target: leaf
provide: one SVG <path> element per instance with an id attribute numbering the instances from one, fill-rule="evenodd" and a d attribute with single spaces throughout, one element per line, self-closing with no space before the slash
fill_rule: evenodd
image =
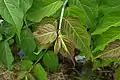
<path id="1" fill-rule="evenodd" d="M 14 59 L 11 52 L 8 42 L 4 41 L 2 42 L 1 40 L 0 45 L 0 61 L 6 65 L 9 70 L 11 69 L 12 64 L 14 60 Z"/>
<path id="2" fill-rule="evenodd" d="M 120 67 L 116 69 L 115 72 L 115 80 L 120 80 Z"/>
<path id="3" fill-rule="evenodd" d="M 79 5 L 79 0 L 69 0 L 68 3 L 72 5 L 72 4 L 75 5 Z"/>
<path id="4" fill-rule="evenodd" d="M 33 62 L 29 60 L 24 60 L 22 61 L 21 62 L 20 67 L 21 71 L 29 71 L 29 69 L 33 66 Z"/>
<path id="5" fill-rule="evenodd" d="M 20 7 L 22 10 L 24 14 L 28 11 L 28 9 L 32 6 L 33 0 L 20 0 Z"/>
<path id="6" fill-rule="evenodd" d="M 120 3 L 119 5 L 120 1 L 118 0 L 103 0 L 101 3 L 100 7 L 100 11 L 101 11 L 106 15 L 109 13 L 119 11 L 120 7 Z"/>
<path id="7" fill-rule="evenodd" d="M 75 46 L 72 40 L 72 39 L 67 36 L 62 36 L 61 39 L 62 43 L 61 41 L 61 46 L 60 53 L 61 55 L 68 58 L 72 58 L 75 54 L 74 50 L 75 52 Z"/>
<path id="8" fill-rule="evenodd" d="M 38 79 L 36 80 L 47 80 L 47 75 L 45 71 L 41 65 L 40 64 L 36 64 L 36 65 L 33 70 L 33 72 L 34 76 Z"/>
<path id="9" fill-rule="evenodd" d="M 50 46 L 50 44 L 37 44 L 37 47 L 38 51 L 36 52 L 32 52 L 36 55 L 38 55 L 43 51 L 41 50 L 48 49 Z"/>
<path id="10" fill-rule="evenodd" d="M 54 47 L 54 51 L 56 54 L 60 51 L 61 47 L 61 37 L 59 35 L 55 42 Z"/>
<path id="11" fill-rule="evenodd" d="M 32 0 L 0 0 L 0 14 L 2 17 L 3 19 L 4 17 L 4 21 L 5 19 L 8 23 L 12 24 L 19 38 L 20 36 L 21 29 L 23 25 L 23 18 L 25 14 L 32 4 Z"/>
<path id="12" fill-rule="evenodd" d="M 103 52 L 102 51 L 100 55 L 98 55 L 98 57 L 103 58 L 119 58 L 120 56 L 120 41 L 116 40 L 118 41 L 115 41 L 109 44 Z"/>
<path id="13" fill-rule="evenodd" d="M 65 11 L 65 15 L 68 17 L 69 16 L 78 17 L 80 19 L 80 23 L 83 25 L 87 24 L 86 23 L 86 18 L 84 13 L 83 10 L 82 10 L 78 7 L 74 5 L 70 5 L 72 6 L 67 7 Z"/>
<path id="14" fill-rule="evenodd" d="M 75 43 L 75 47 L 81 50 L 81 52 L 85 53 L 83 55 L 87 56 L 86 57 L 90 56 L 89 57 L 91 56 L 90 47 L 90 37 L 85 28 L 86 27 L 84 27 L 80 24 L 78 19 L 72 18 L 66 18 L 65 20 L 64 18 L 63 28 L 63 32 L 65 32 L 65 34 L 69 36 L 74 42 Z"/>
<path id="15" fill-rule="evenodd" d="M 105 47 L 106 46 L 111 42 L 116 41 L 114 40 L 120 39 L 120 27 L 111 27 L 109 30 L 100 35 L 96 37 L 96 46 L 94 50 L 93 49 L 93 53 L 94 53 L 100 50 L 101 51 L 103 51 Z"/>
<path id="16" fill-rule="evenodd" d="M 4 21 L 1 26 L 0 30 L 1 34 L 5 35 L 5 38 L 9 38 L 15 35 L 15 30 L 13 26 L 5 21 Z"/>
<path id="17" fill-rule="evenodd" d="M 96 21 L 95 20 L 98 15 L 98 6 L 96 0 L 70 0 L 69 4 L 72 4 L 76 5 L 81 9 L 82 9 L 85 15 L 87 20 L 86 19 L 87 25 L 86 26 L 92 30 L 94 30 L 96 25 Z"/>
<path id="18" fill-rule="evenodd" d="M 34 0 L 33 5 L 29 11 L 28 11 L 27 15 L 27 19 L 32 21 L 39 22 L 43 19 L 41 18 L 48 17 L 49 17 L 55 13 L 62 5 L 62 1 L 54 1 L 54 2 L 49 0 L 48 2 L 41 0 Z M 48 3 L 48 4 L 47 5 L 47 3 Z M 35 16 L 34 17 L 34 15 L 35 15 Z"/>
<path id="19" fill-rule="evenodd" d="M 21 42 L 20 46 L 23 51 L 27 54 L 31 54 L 35 49 L 36 48 L 36 44 L 34 38 L 30 29 L 28 28 L 26 28 L 22 30 L 21 33 Z"/>
<path id="20" fill-rule="evenodd" d="M 96 69 L 100 67 L 105 67 L 109 65 L 110 65 L 110 63 L 114 62 L 118 59 L 105 58 L 103 59 L 95 59 L 93 62 L 93 68 Z"/>
<path id="21" fill-rule="evenodd" d="M 22 20 L 24 15 L 21 10 L 19 6 L 19 0 L 0 0 L 0 14 L 2 17 L 3 19 L 4 17 L 4 21 L 5 20 L 9 23 L 13 25 L 15 29 L 18 36 L 20 36 L 20 32 L 23 24 L 23 21 Z"/>
<path id="22" fill-rule="evenodd" d="M 35 79 L 31 73 L 30 73 L 27 75 L 28 79 L 29 80 L 35 80 Z"/>
<path id="23" fill-rule="evenodd" d="M 25 75 L 26 77 L 27 71 L 21 71 L 17 73 L 17 80 L 21 80 L 24 79 Z"/>
<path id="24" fill-rule="evenodd" d="M 36 55 L 34 52 L 26 55 L 24 58 L 24 59 L 34 61 L 38 60 L 41 56 L 42 58 L 43 53 L 44 54 L 42 50 L 41 52 L 38 52 L 40 53 Z"/>
<path id="25" fill-rule="evenodd" d="M 93 35 L 97 35 L 101 34 L 106 31 L 110 28 L 114 26 L 120 26 L 120 17 L 118 12 L 109 14 L 108 15 L 103 17 L 99 23 L 99 24 L 96 29 L 92 34 Z"/>
<path id="26" fill-rule="evenodd" d="M 38 42 L 40 44 L 48 44 L 49 43 L 50 44 L 51 43 L 56 39 L 57 35 L 57 31 L 55 26 L 51 24 L 42 24 L 44 25 L 39 25 L 36 31 L 34 32 L 33 33 L 33 34 L 35 38 Z"/>
<path id="27" fill-rule="evenodd" d="M 53 71 L 57 71 L 58 65 L 58 56 L 52 51 L 47 51 L 43 57 L 43 62 L 45 65 L 47 67 L 53 70 Z M 51 62 L 51 63 L 50 64 L 50 62 Z"/>
<path id="28" fill-rule="evenodd" d="M 3 39 L 1 33 L 0 35 L 0 41 Z"/>

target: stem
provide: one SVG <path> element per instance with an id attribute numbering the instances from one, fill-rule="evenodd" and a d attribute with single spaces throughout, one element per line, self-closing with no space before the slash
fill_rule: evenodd
<path id="1" fill-rule="evenodd" d="M 37 60 L 29 70 L 28 73 L 31 72 L 31 71 L 35 66 L 42 58 L 44 55 L 44 54 L 47 50 L 47 49 L 41 54 L 40 58 L 37 59 Z"/>
<path id="2" fill-rule="evenodd" d="M 13 35 L 9 37 L 4 41 L 7 41 L 13 38 L 14 35 Z"/>
<path id="3" fill-rule="evenodd" d="M 37 60 L 29 70 L 28 73 L 34 68 L 36 64 L 40 61 L 43 56 L 43 52 L 40 57 L 40 58 L 37 59 Z"/>
<path id="4" fill-rule="evenodd" d="M 61 30 L 63 17 L 66 4 L 67 4 L 68 0 L 65 0 L 65 1 L 62 8 L 60 19 L 59 25 L 59 29 L 58 34 L 61 34 Z"/>

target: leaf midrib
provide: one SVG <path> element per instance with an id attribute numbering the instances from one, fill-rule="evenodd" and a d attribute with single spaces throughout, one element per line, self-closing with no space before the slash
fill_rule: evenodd
<path id="1" fill-rule="evenodd" d="M 11 17 L 13 22 L 14 22 L 14 25 L 16 25 L 12 15 L 11 12 L 10 10 L 9 12 L 9 7 L 7 6 L 7 2 L 4 0 L 3 0 L 4 4 L 5 4 L 6 8 L 8 11 Z"/>

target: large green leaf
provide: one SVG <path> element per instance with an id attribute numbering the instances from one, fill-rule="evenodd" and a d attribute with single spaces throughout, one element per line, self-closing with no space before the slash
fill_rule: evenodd
<path id="1" fill-rule="evenodd" d="M 81 9 L 82 9 L 85 15 L 87 20 L 85 21 L 87 21 L 87 25 L 86 26 L 92 30 L 94 30 L 96 25 L 96 24 L 95 20 L 98 15 L 98 6 L 96 0 L 70 0 L 69 3 L 72 4 L 76 5 Z"/>
<path id="2" fill-rule="evenodd" d="M 36 48 L 36 44 L 34 38 L 30 29 L 28 28 L 26 28 L 22 30 L 21 33 L 21 42 L 20 46 L 23 51 L 27 54 L 31 54 L 35 49 Z"/>
<path id="3" fill-rule="evenodd" d="M 28 9 L 32 6 L 33 0 L 20 0 L 20 7 L 25 15 L 25 13 L 26 13 Z"/>
<path id="4" fill-rule="evenodd" d="M 93 51 L 95 54 L 95 52 L 100 50 L 103 51 L 105 47 L 106 46 L 111 42 L 115 41 L 116 39 L 120 39 L 120 27 L 111 27 L 109 30 L 102 34 L 97 37 L 96 38 L 96 47 Z"/>
<path id="5" fill-rule="evenodd" d="M 58 56 L 52 51 L 47 51 L 43 57 L 43 63 L 49 68 L 55 71 L 57 70 L 58 66 Z M 51 62 L 51 63 L 50 64 L 50 62 Z"/>
<path id="6" fill-rule="evenodd" d="M 78 17 L 80 19 L 80 23 L 83 25 L 86 25 L 86 18 L 84 13 L 83 10 L 82 10 L 78 7 L 74 5 L 70 5 L 72 6 L 67 7 L 65 11 L 65 15 L 68 17 L 69 16 Z"/>
<path id="7" fill-rule="evenodd" d="M 36 80 L 47 80 L 47 75 L 44 69 L 40 64 L 36 64 L 36 65 L 33 70 L 33 72 L 34 76 L 38 79 Z"/>
<path id="8" fill-rule="evenodd" d="M 51 43 L 56 39 L 57 35 L 57 30 L 55 25 L 54 27 L 54 21 L 53 24 L 52 24 L 45 22 L 48 24 L 41 24 L 38 26 L 37 27 L 37 28 L 35 32 L 33 32 L 33 34 L 35 38 L 38 42 L 40 44 L 46 44 Z"/>
<path id="9" fill-rule="evenodd" d="M 19 37 L 20 37 L 20 33 L 23 23 L 23 17 L 25 13 L 30 7 L 32 4 L 31 5 L 32 1 L 33 0 L 0 0 L 0 14 L 2 17 L 3 18 L 9 23 L 12 24 L 15 29 L 18 36 Z"/>
<path id="10" fill-rule="evenodd" d="M 11 52 L 8 42 L 4 41 L 2 42 L 0 42 L 0 61 L 6 65 L 8 69 L 11 69 L 11 66 L 14 59 Z"/>
<path id="11" fill-rule="evenodd" d="M 109 13 L 119 11 L 120 7 L 120 0 L 102 0 L 101 3 L 100 7 L 100 11 L 101 11 L 106 15 Z"/>
<path id="12" fill-rule="evenodd" d="M 106 16 L 103 17 L 99 23 L 99 24 L 96 29 L 92 34 L 93 35 L 97 35 L 102 33 L 106 31 L 111 27 L 116 26 L 120 26 L 120 18 L 119 14 L 120 12 L 115 12 L 117 13 L 111 13 Z"/>
<path id="13" fill-rule="evenodd" d="M 22 19 L 24 15 L 19 6 L 19 0 L 0 0 L 0 15 L 8 22 L 14 26 L 17 32 L 18 36 L 20 36 L 20 31 L 23 24 L 23 23 Z"/>
<path id="14" fill-rule="evenodd" d="M 35 22 L 39 22 L 43 19 L 42 18 L 51 16 L 52 15 L 61 7 L 62 3 L 62 1 L 58 0 L 59 1 L 54 1 L 54 2 L 49 0 L 49 1 L 38 0 L 34 0 L 33 5 L 29 11 L 28 10 L 27 16 L 28 20 L 35 21 Z"/>
<path id="15" fill-rule="evenodd" d="M 98 57 L 103 58 L 119 58 L 120 56 L 120 41 L 118 40 L 116 41 L 115 41 L 111 43 L 106 47 L 104 51 L 99 54 L 101 55 L 98 55 Z"/>
<path id="16" fill-rule="evenodd" d="M 84 27 L 80 24 L 78 19 L 72 18 L 66 18 L 65 20 L 64 18 L 63 30 L 65 33 L 66 34 L 70 37 L 71 37 L 71 40 L 72 38 L 75 44 L 76 48 L 80 49 L 82 53 L 83 52 L 85 54 L 82 54 L 88 57 L 89 55 L 89 58 L 91 54 L 90 49 L 90 37 L 85 28 L 86 27 Z"/>

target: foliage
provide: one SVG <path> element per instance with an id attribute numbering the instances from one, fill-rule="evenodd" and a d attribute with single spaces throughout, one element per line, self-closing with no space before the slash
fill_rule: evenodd
<path id="1" fill-rule="evenodd" d="M 46 52 L 46 53 L 43 57 L 43 63 L 49 68 L 55 71 L 57 71 L 58 65 L 58 57 L 53 51 L 50 51 Z"/>
<path id="2" fill-rule="evenodd" d="M 101 67 L 109 66 L 110 64 L 116 62 L 116 64 L 119 60 L 120 54 L 119 55 L 120 49 L 120 9 L 119 11 L 120 5 L 120 1 L 118 0 L 0 0 L 0 62 L 1 62 L 5 65 L 8 70 L 13 70 L 12 66 L 16 62 L 20 63 L 20 70 L 18 71 L 18 75 L 17 80 L 25 79 L 26 80 L 35 80 L 36 78 L 39 80 L 47 80 L 47 75 L 46 68 L 53 72 L 57 71 L 59 67 L 60 62 L 59 61 L 59 57 L 61 60 L 61 55 L 66 58 L 70 60 L 74 63 L 75 62 L 74 58 L 77 54 L 78 55 L 76 50 L 78 50 L 80 56 L 85 56 L 86 60 L 85 63 L 90 60 L 93 67 L 92 68 L 93 70 L 97 69 Z M 115 74 L 117 80 L 119 80 L 119 73 L 118 69 Z M 86 75 L 88 75 L 87 72 Z"/>
<path id="3" fill-rule="evenodd" d="M 0 50 L 1 48 L 0 53 L 1 57 L 0 55 L 0 60 L 5 64 L 6 64 L 7 67 L 10 71 L 12 63 L 14 59 L 11 52 L 9 45 L 7 41 L 1 41 L 0 44 Z"/>

